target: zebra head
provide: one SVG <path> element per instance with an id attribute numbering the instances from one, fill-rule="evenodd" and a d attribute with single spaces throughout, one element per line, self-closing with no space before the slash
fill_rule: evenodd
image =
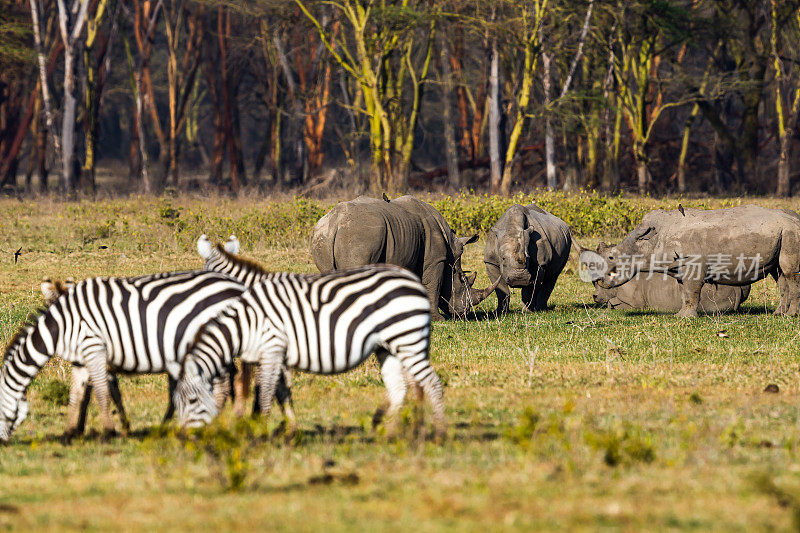
<path id="1" fill-rule="evenodd" d="M 174 403 L 179 426 L 187 428 L 201 427 L 211 422 L 218 414 L 217 404 L 213 392 L 213 382 L 201 375 L 194 365 L 185 365 L 183 374 L 176 387 L 174 394 Z"/>

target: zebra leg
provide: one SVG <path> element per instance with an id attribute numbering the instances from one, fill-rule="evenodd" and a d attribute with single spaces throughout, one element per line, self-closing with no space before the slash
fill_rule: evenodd
<path id="1" fill-rule="evenodd" d="M 123 436 L 128 436 L 130 429 L 130 424 L 126 414 L 122 400 L 117 377 L 114 373 L 109 373 L 108 376 L 109 389 L 112 400 L 116 407 L 119 414 L 122 426 L 122 432 Z"/>
<path id="2" fill-rule="evenodd" d="M 221 411 L 227 400 L 231 395 L 232 388 L 231 385 L 231 376 L 229 371 L 228 373 L 224 375 L 218 380 L 214 382 L 213 393 L 215 399 L 217 410 Z"/>
<path id="3" fill-rule="evenodd" d="M 252 376 L 252 365 L 248 363 L 242 362 L 240 371 L 236 373 L 234 380 L 234 413 L 236 417 L 242 417 L 244 414 L 246 398 L 249 392 L 251 378 Z"/>
<path id="4" fill-rule="evenodd" d="M 386 427 L 387 431 L 387 435 L 391 436 L 397 433 L 398 414 L 405 398 L 407 391 L 407 383 L 405 374 L 402 363 L 397 357 L 390 355 L 388 351 L 380 348 L 376 353 L 381 369 L 382 378 L 387 391 L 387 400 L 378 409 L 373 417 L 373 428 L 377 427 L 381 422 L 385 415 L 387 420 Z"/>
<path id="5" fill-rule="evenodd" d="M 442 384 L 436 373 L 431 368 L 431 372 L 427 377 L 423 379 L 421 384 L 424 394 L 431 406 L 433 413 L 435 439 L 440 442 L 444 437 L 446 433 L 446 420 L 444 406 Z"/>
<path id="6" fill-rule="evenodd" d="M 73 365 L 71 370 L 70 381 L 69 399 L 67 421 L 67 426 L 61 438 L 62 442 L 67 444 L 76 436 L 82 434 L 85 428 L 86 412 L 91 392 L 88 373 L 84 366 Z"/>
<path id="7" fill-rule="evenodd" d="M 286 425 L 285 430 L 285 435 L 289 438 L 293 437 L 296 432 L 296 418 L 294 413 L 292 396 L 291 392 L 292 378 L 292 371 L 282 365 L 275 391 L 275 398 L 282 411 Z M 253 371 L 255 384 L 254 389 L 253 416 L 257 416 L 261 414 L 261 370 L 260 365 L 255 365 Z"/>
<path id="8" fill-rule="evenodd" d="M 98 403 L 100 410 L 104 428 L 104 437 L 108 437 L 115 434 L 114 424 L 110 410 L 110 395 L 108 379 L 107 363 L 107 359 L 104 351 L 98 351 L 86 356 L 86 368 L 95 393 L 95 397 Z"/>
<path id="9" fill-rule="evenodd" d="M 296 420 L 293 408 L 293 402 L 291 393 L 292 377 L 292 371 L 281 365 L 281 371 L 279 376 L 279 380 L 276 391 L 276 398 L 282 410 L 286 424 L 285 435 L 289 438 L 293 437 L 296 432 Z"/>
<path id="10" fill-rule="evenodd" d="M 166 424 L 168 422 L 173 418 L 175 409 L 174 404 L 174 393 L 177 385 L 177 381 L 168 375 L 168 405 L 167 410 L 162 420 L 162 424 Z"/>
<path id="11" fill-rule="evenodd" d="M 438 376 L 430 365 L 427 353 L 427 343 L 424 352 L 416 350 L 402 351 L 398 350 L 398 356 L 411 382 L 421 387 L 424 394 L 431 406 L 433 413 L 435 437 L 437 441 L 441 441 L 446 434 L 446 421 L 444 409 L 443 394 L 441 382 Z"/>
<path id="12" fill-rule="evenodd" d="M 260 394 L 260 403 L 263 417 L 268 418 L 270 413 L 271 406 L 279 379 L 282 365 L 284 358 L 284 354 L 280 352 L 268 352 L 263 354 L 260 359 L 260 370 L 259 374 Z"/>

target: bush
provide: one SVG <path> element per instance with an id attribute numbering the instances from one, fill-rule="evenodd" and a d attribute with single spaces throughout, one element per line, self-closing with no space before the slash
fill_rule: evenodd
<path id="1" fill-rule="evenodd" d="M 43 399 L 48 402 L 58 406 L 67 406 L 69 402 L 69 389 L 68 385 L 59 380 L 54 379 L 50 379 L 41 384 L 41 394 Z"/>
<path id="2" fill-rule="evenodd" d="M 250 458 L 256 447 L 263 447 L 270 437 L 267 426 L 260 421 L 249 418 L 240 418 L 229 424 L 219 419 L 204 427 L 183 431 L 170 426 L 162 426 L 154 430 L 145 442 L 145 448 L 151 451 L 157 458 L 157 463 L 165 462 L 165 456 L 170 450 L 174 450 L 176 444 L 182 455 L 186 455 L 196 463 L 205 463 L 211 476 L 216 479 L 224 490 L 237 492 L 247 488 L 248 477 L 254 468 Z"/>
<path id="3" fill-rule="evenodd" d="M 651 434 L 631 424 L 626 423 L 620 427 L 608 430 L 596 432 L 587 432 L 585 436 L 586 443 L 592 448 L 603 453 L 603 460 L 610 467 L 638 462 L 650 463 L 654 461 L 656 456 L 653 440 Z"/>

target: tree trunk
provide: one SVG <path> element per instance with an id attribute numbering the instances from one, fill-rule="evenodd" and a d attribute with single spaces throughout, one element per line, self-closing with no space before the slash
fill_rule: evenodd
<path id="1" fill-rule="evenodd" d="M 791 130 L 787 130 L 786 134 L 783 135 L 780 140 L 780 154 L 778 166 L 777 189 L 776 194 L 780 197 L 788 197 L 790 194 L 790 174 L 791 140 L 792 134 Z"/>
<path id="2" fill-rule="evenodd" d="M 681 150 L 679 156 L 677 176 L 678 188 L 678 192 L 681 194 L 685 193 L 687 189 L 686 176 L 686 166 L 690 137 L 691 127 L 699 111 L 699 106 L 695 105 L 685 123 L 682 137 Z"/>
<path id="3" fill-rule="evenodd" d="M 446 162 L 448 170 L 448 180 L 450 188 L 455 191 L 459 190 L 461 186 L 460 174 L 458 164 L 458 150 L 455 135 L 452 98 L 454 88 L 452 71 L 450 61 L 450 55 L 447 41 L 443 36 L 441 39 L 440 52 L 442 76 L 442 98 L 445 148 Z"/>
<path id="4" fill-rule="evenodd" d="M 39 190 L 42 192 L 46 192 L 48 187 L 48 172 L 46 160 L 47 152 L 48 129 L 46 126 L 46 118 L 44 121 L 40 119 L 36 134 L 37 169 L 39 177 Z"/>
<path id="5" fill-rule="evenodd" d="M 650 177 L 650 173 L 646 162 L 642 159 L 637 159 L 637 166 L 638 190 L 640 195 L 646 195 L 648 191 L 649 187 Z"/>
<path id="6" fill-rule="evenodd" d="M 557 190 L 557 176 L 555 160 L 554 134 L 551 121 L 549 110 L 546 110 L 545 125 L 545 152 L 546 174 L 546 183 L 549 190 Z M 541 52 L 543 69 L 542 74 L 542 78 L 544 94 L 544 103 L 546 107 L 551 104 L 552 82 L 550 73 L 551 59 L 549 53 Z"/>
<path id="7" fill-rule="evenodd" d="M 490 105 L 489 108 L 489 129 L 491 182 L 491 191 L 494 193 L 498 192 L 503 172 L 502 162 L 500 154 L 500 114 L 499 73 L 499 55 L 497 47 L 497 42 L 495 39 L 492 44 L 491 60 L 489 82 L 490 87 L 489 92 Z"/>
<path id="8" fill-rule="evenodd" d="M 297 90 L 293 72 L 290 67 L 284 48 L 282 36 L 276 28 L 273 39 L 279 62 L 284 73 L 289 94 L 289 98 L 292 108 L 292 112 L 289 124 L 286 130 L 289 140 L 288 145 L 290 150 L 286 155 L 286 166 L 289 170 L 289 185 L 299 185 L 304 183 L 306 177 L 307 161 L 308 154 L 306 149 L 303 131 L 305 119 L 301 101 Z"/>
<path id="9" fill-rule="evenodd" d="M 62 174 L 60 186 L 63 194 L 73 195 L 76 184 L 76 178 L 74 165 L 75 153 L 75 129 L 77 100 L 75 94 L 75 58 L 76 54 L 75 45 L 65 47 L 65 51 L 63 115 L 62 124 Z"/>
<path id="10" fill-rule="evenodd" d="M 636 164 L 638 193 L 641 195 L 645 195 L 649 190 L 651 176 L 647 164 L 647 156 L 644 144 L 639 141 L 634 140 L 633 147 L 634 157 Z"/>
<path id="11" fill-rule="evenodd" d="M 60 159 L 60 141 L 54 130 L 54 123 L 52 110 L 52 106 L 47 79 L 54 66 L 55 59 L 64 45 L 61 43 L 54 45 L 47 63 L 45 62 L 44 51 L 41 35 L 42 25 L 41 27 L 40 17 L 37 0 L 30 0 L 35 48 L 37 52 L 37 61 L 40 87 L 42 94 L 42 100 L 44 111 L 46 128 L 44 132 L 45 136 L 52 134 L 54 148 L 56 153 L 55 157 Z M 46 151 L 46 140 L 45 142 L 45 153 Z"/>

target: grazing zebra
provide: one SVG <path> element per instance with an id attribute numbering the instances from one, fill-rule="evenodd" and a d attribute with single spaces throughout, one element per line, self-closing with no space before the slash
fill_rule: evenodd
<path id="1" fill-rule="evenodd" d="M 131 278 L 92 278 L 80 282 L 60 295 L 17 333 L 6 349 L 0 373 L 0 441 L 6 441 L 12 432 L 27 415 L 26 391 L 36 374 L 54 354 L 70 362 L 84 367 L 99 403 L 105 431 L 113 434 L 114 427 L 109 408 L 108 366 L 113 372 L 134 373 L 157 373 L 180 369 L 179 363 L 201 326 L 215 316 L 244 291 L 244 286 L 227 275 L 214 272 L 192 271 L 167 273 Z M 72 436 L 76 430 L 74 418 L 69 421 L 65 437 Z M 170 374 L 171 383 L 179 376 Z"/>
<path id="2" fill-rule="evenodd" d="M 257 283 L 201 329 L 185 358 L 175 394 L 175 402 L 179 425 L 194 427 L 210 422 L 218 413 L 212 394 L 213 379 L 224 371 L 235 357 L 260 364 L 261 406 L 268 415 L 282 365 L 319 374 L 340 373 L 356 367 L 375 351 L 388 394 L 388 407 L 378 409 L 377 422 L 384 411 L 393 422 L 407 392 L 407 379 L 422 390 L 432 406 L 437 437 L 444 434 L 445 424 L 441 382 L 429 363 L 430 305 L 426 290 L 415 275 L 401 268 L 388 265 L 372 266 L 315 275 L 274 273 Z"/>
<path id="3" fill-rule="evenodd" d="M 74 434 L 83 434 L 91 394 L 92 386 L 89 382 L 89 376 L 85 366 L 73 364 L 70 374 L 70 381 L 67 426 L 75 429 L 64 435 L 68 439 Z M 46 278 L 42 281 L 41 289 L 46 305 L 50 305 L 61 295 L 67 293 L 69 289 L 75 286 L 74 278 L 68 278 L 62 282 Z M 113 372 L 109 372 L 107 376 L 110 396 L 117 408 L 122 424 L 123 434 L 127 434 L 130 429 L 130 424 L 125 412 L 117 379 Z"/>
<path id="4" fill-rule="evenodd" d="M 198 240 L 197 247 L 198 253 L 204 261 L 203 270 L 225 273 L 235 278 L 248 287 L 267 278 L 270 273 L 263 268 L 259 263 L 245 259 L 238 255 L 240 247 L 240 243 L 235 235 L 231 235 L 223 245 L 214 246 L 204 233 Z M 260 397 L 260 389 L 258 376 L 259 368 L 257 364 L 243 362 L 241 371 L 235 374 L 233 385 L 234 393 L 234 411 L 237 416 L 242 416 L 252 374 L 256 372 L 256 381 L 253 410 L 253 414 L 261 414 Z M 291 394 L 291 384 L 292 378 L 291 371 L 283 367 L 276 391 L 276 398 L 288 424 L 286 433 L 291 434 L 295 431 L 295 419 Z"/>

